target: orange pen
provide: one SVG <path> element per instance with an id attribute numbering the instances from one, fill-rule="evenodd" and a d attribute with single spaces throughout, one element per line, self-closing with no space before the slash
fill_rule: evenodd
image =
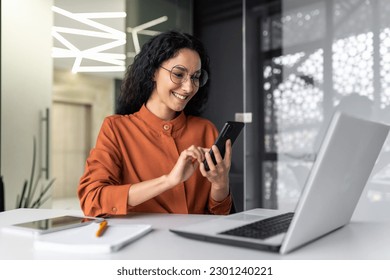
<path id="1" fill-rule="evenodd" d="M 103 221 L 99 224 L 99 228 L 96 233 L 96 237 L 101 237 L 106 229 L 108 225 L 108 222 L 105 220 Z"/>

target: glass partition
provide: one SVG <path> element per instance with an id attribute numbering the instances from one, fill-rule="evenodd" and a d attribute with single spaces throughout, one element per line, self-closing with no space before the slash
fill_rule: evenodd
<path id="1" fill-rule="evenodd" d="M 363 118 L 390 123 L 389 107 L 390 57 L 389 51 L 390 45 L 390 21 L 388 17 L 390 2 L 383 0 L 378 1 L 358 0 L 329 0 L 325 1 L 305 0 L 284 0 L 273 1 L 245 0 L 244 5 L 244 95 L 245 110 L 255 115 L 253 125 L 247 126 L 246 137 L 246 208 L 260 207 L 292 210 L 295 206 L 313 162 L 330 118 L 336 109 Z M 363 198 L 366 202 L 380 204 L 390 200 L 388 151 L 390 147 L 388 142 L 381 154 L 366 188 Z"/>

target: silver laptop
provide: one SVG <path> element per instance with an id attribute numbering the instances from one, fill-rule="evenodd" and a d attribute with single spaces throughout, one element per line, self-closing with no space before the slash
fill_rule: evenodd
<path id="1" fill-rule="evenodd" d="M 206 222 L 170 229 L 174 233 L 190 238 L 262 250 L 267 250 L 285 254 L 343 226 L 349 222 L 363 190 L 366 184 L 388 134 L 389 129 L 387 125 L 360 119 L 338 112 L 333 117 L 331 121 L 294 213 L 283 213 L 279 210 L 265 209 L 258 208 L 226 216 L 220 216 Z"/>

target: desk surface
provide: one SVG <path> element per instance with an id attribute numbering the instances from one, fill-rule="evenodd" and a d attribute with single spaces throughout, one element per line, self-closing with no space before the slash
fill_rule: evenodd
<path id="1" fill-rule="evenodd" d="M 153 225 L 153 231 L 140 239 L 130 244 L 118 252 L 107 254 L 76 254 L 38 251 L 33 249 L 33 237 L 14 235 L 0 232 L 0 259 L 22 259 L 26 260 L 33 259 L 69 259 L 112 259 L 163 260 L 182 259 L 204 260 L 211 259 L 243 259 L 298 259 L 302 260 L 309 259 L 318 259 L 322 260 L 329 259 L 360 259 L 367 260 L 390 259 L 390 221 L 378 221 L 374 222 L 358 221 L 353 221 L 346 226 L 322 238 L 286 255 L 211 243 L 188 239 L 169 232 L 170 228 L 213 219 L 213 216 L 205 215 L 152 214 L 136 214 L 118 218 L 112 218 L 110 222 L 145 223 Z M 73 214 L 82 215 L 79 210 L 28 209 L 17 209 L 0 213 L 0 227 L 17 223 L 67 214 Z"/>

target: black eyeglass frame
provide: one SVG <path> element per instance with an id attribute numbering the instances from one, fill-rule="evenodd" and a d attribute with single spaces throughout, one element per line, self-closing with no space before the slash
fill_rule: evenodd
<path id="1" fill-rule="evenodd" d="M 190 77 L 187 68 L 181 65 L 177 65 L 173 66 L 171 70 L 168 69 L 160 65 L 160 69 L 161 68 L 169 72 L 170 72 L 170 78 L 173 83 L 178 84 L 182 84 L 187 81 L 188 77 L 189 76 L 191 80 L 191 81 L 194 86 L 199 88 L 204 86 L 207 83 L 208 79 L 208 74 L 206 70 L 202 69 L 199 70 L 191 76 Z M 180 69 L 180 70 L 185 72 L 186 74 L 184 78 L 182 78 L 182 80 L 178 82 L 173 79 L 175 78 L 171 76 L 174 75 L 173 71 L 175 68 Z M 199 72 L 200 72 L 200 76 L 197 76 Z"/>

